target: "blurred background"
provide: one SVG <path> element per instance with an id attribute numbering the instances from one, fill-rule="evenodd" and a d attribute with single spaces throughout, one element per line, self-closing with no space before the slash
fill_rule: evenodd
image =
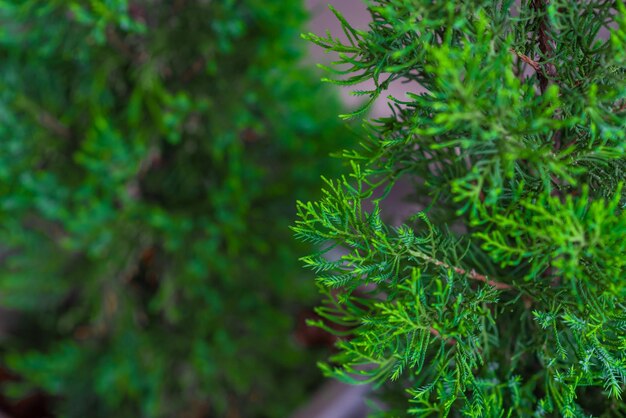
<path id="1" fill-rule="evenodd" d="M 346 387 L 323 379 L 315 364 L 332 350 L 334 338 L 306 324 L 319 297 L 311 273 L 303 270 L 297 258 L 307 253 L 291 236 L 296 200 L 315 200 L 322 184 L 320 176 L 332 177 L 343 171 L 339 160 L 329 155 L 358 144 L 359 121 L 342 121 L 336 116 L 359 103 L 349 92 L 321 83 L 315 64 L 333 59 L 300 38 L 301 32 L 344 34 L 323 0 L 0 0 L 0 416 L 15 418 L 46 417 L 359 417 L 364 415 L 366 387 Z M 358 28 L 366 28 L 369 16 L 361 0 L 336 0 L 333 5 Z M 373 115 L 385 113 L 386 103 L 377 103 Z"/>

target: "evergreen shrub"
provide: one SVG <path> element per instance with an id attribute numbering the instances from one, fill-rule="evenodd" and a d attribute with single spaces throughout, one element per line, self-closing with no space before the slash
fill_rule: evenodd
<path id="1" fill-rule="evenodd" d="M 349 176 L 327 181 L 322 200 L 298 203 L 299 219 L 293 229 L 300 240 L 316 243 L 321 250 L 302 259 L 315 272 L 326 301 L 317 311 L 325 320 L 312 322 L 339 335 L 338 353 L 321 366 L 326 374 L 351 383 L 373 383 L 381 416 L 522 417 L 626 417 L 626 403 L 622 400 L 626 376 L 626 216 L 623 184 L 626 179 L 626 5 L 621 1 L 589 0 L 453 1 L 387 0 L 367 2 L 372 19 L 365 31 L 356 29 L 338 13 L 346 37 L 306 35 L 313 42 L 340 55 L 331 82 L 353 86 L 369 80 L 374 87 L 356 92 L 369 100 L 365 107 L 345 117 L 358 117 L 394 83 L 406 82 L 405 97 L 389 97 L 390 115 L 365 122 L 368 130 L 361 147 L 345 149 L 342 157 L 354 167 Z M 387 221 L 394 209 L 385 204 L 388 193 L 410 185 L 410 201 L 423 209 L 394 226 Z M 342 248 L 342 257 L 328 257 L 332 248 Z"/>
<path id="2" fill-rule="evenodd" d="M 319 175 L 337 165 L 328 155 L 349 137 L 336 115 L 341 110 L 335 96 L 318 85 L 317 76 L 300 61 L 306 44 L 299 36 L 307 15 L 300 0 L 149 1 L 144 0 L 0 0 L 0 305 L 20 312 L 19 321 L 1 345 L 3 364 L 22 379 L 2 389 L 5 396 L 18 397 L 38 388 L 54 397 L 53 409 L 61 417 L 284 417 L 319 380 L 314 364 L 318 355 L 299 346 L 292 334 L 298 312 L 316 299 L 315 287 L 302 276 L 297 258 L 304 253 L 292 242 L 288 226 L 295 216 L 291 202 L 298 198 L 314 198 L 320 185 Z"/>

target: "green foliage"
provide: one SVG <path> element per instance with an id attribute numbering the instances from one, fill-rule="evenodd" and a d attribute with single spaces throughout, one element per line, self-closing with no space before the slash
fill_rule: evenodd
<path id="1" fill-rule="evenodd" d="M 315 323 L 341 336 L 338 353 L 322 366 L 326 374 L 350 383 L 372 382 L 384 404 L 379 416 L 465 416 L 469 417 L 590 416 L 626 416 L 622 395 L 626 382 L 626 256 L 623 182 L 626 178 L 626 7 L 622 1 L 460 1 L 380 0 L 367 3 L 373 19 L 367 30 L 356 30 L 340 15 L 347 40 L 308 34 L 306 38 L 339 55 L 331 82 L 351 86 L 370 79 L 376 87 L 359 93 L 378 100 L 392 83 L 406 82 L 406 98 L 389 96 L 391 115 L 365 123 L 369 133 L 359 149 L 346 149 L 342 155 L 353 167 L 350 177 L 328 182 L 322 200 L 298 204 L 299 219 L 293 228 L 299 239 L 319 244 L 320 252 L 302 259 L 316 274 L 326 302 L 317 310 L 327 321 Z M 385 213 L 395 209 L 386 204 L 390 191 L 409 188 L 411 201 L 424 209 L 397 226 L 387 224 Z M 340 258 L 330 258 L 334 248 L 344 249 Z M 370 104 L 348 116 L 359 117 Z"/>
<path id="2" fill-rule="evenodd" d="M 290 242 L 289 226 L 294 216 L 289 201 L 315 197 L 320 173 L 335 169 L 327 154 L 346 144 L 347 132 L 338 122 L 339 104 L 299 62 L 304 44 L 299 35 L 306 15 L 300 1 L 143 1 L 111 0 L 76 1 L 0 0 L 0 239 L 3 259 L 0 268 L 1 305 L 22 311 L 20 324 L 2 345 L 5 364 L 25 379 L 9 392 L 16 395 L 37 386 L 58 397 L 58 413 L 69 417 L 255 416 L 287 416 L 318 377 L 314 367 L 302 369 L 302 364 L 314 364 L 317 354 L 302 350 L 291 335 L 297 313 L 315 299 L 314 286 L 302 278 L 297 259 L 302 250 Z"/>

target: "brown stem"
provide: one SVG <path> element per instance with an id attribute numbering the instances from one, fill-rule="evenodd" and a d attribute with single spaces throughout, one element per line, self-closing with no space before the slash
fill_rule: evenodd
<path id="1" fill-rule="evenodd" d="M 537 34 L 537 38 L 539 49 L 543 55 L 542 60 L 550 60 L 554 55 L 555 48 L 553 39 L 549 36 L 550 29 L 545 16 L 548 0 L 533 0 L 531 4 L 534 9 L 541 15 Z M 552 62 L 546 62 L 540 65 L 542 71 L 537 72 L 539 78 L 541 94 L 543 94 L 549 85 L 550 80 L 556 79 L 558 74 L 556 68 Z M 553 135 L 551 139 L 554 151 L 557 152 L 562 148 L 562 130 L 558 129 Z M 558 197 L 559 193 L 558 187 L 560 183 L 558 179 L 553 175 L 553 180 L 555 187 L 550 194 Z"/>
<path id="2" fill-rule="evenodd" d="M 123 57 L 133 63 L 140 65 L 146 62 L 149 57 L 147 52 L 141 48 L 137 48 L 134 50 L 122 39 L 114 27 L 108 26 L 106 32 L 107 42 Z"/>
<path id="3" fill-rule="evenodd" d="M 192 64 L 184 73 L 181 78 L 184 83 L 188 82 L 200 73 L 203 69 L 206 61 L 205 61 L 204 57 L 198 57 Z"/>
<path id="4" fill-rule="evenodd" d="M 515 288 L 508 284 L 492 280 L 491 280 L 486 276 L 478 273 L 473 269 L 469 271 L 456 266 L 452 266 L 446 263 L 428 256 L 420 252 L 410 251 L 411 255 L 418 257 L 437 266 L 443 267 L 454 271 L 459 274 L 464 275 L 473 280 L 480 281 L 489 285 L 497 289 L 504 290 L 511 290 Z"/>
<path id="5" fill-rule="evenodd" d="M 556 67 L 551 63 L 547 63 L 543 64 L 516 50 L 510 47 L 509 51 L 513 53 L 520 59 L 525 63 L 532 67 L 537 74 L 540 81 L 540 89 L 542 94 L 544 93 L 549 83 L 549 79 L 557 76 Z"/>
<path id="6" fill-rule="evenodd" d="M 555 48 L 553 39 L 549 36 L 550 29 L 545 15 L 547 6 L 549 0 L 533 0 L 531 4 L 540 16 L 541 14 L 537 34 L 537 38 L 539 49 L 543 55 L 542 60 L 550 60 L 554 55 Z M 557 78 L 557 70 L 553 63 L 549 62 L 541 64 L 542 71 L 538 72 L 541 94 L 545 93 L 551 79 L 553 80 Z M 562 130 L 560 129 L 553 133 L 551 140 L 555 153 L 561 149 L 562 145 Z M 551 192 L 551 196 L 560 196 L 561 193 L 559 187 L 561 183 L 555 174 L 551 174 L 551 178 L 554 186 Z M 543 274 L 547 277 L 553 276 L 553 269 L 550 265 Z M 553 283 L 559 278 L 553 278 Z"/>
<path id="7" fill-rule="evenodd" d="M 544 57 L 548 59 L 552 57 L 554 53 L 554 48 L 553 41 L 549 34 L 549 27 L 544 16 L 540 18 L 538 33 L 538 38 L 539 48 Z M 547 62 L 541 66 L 543 71 L 537 73 L 540 81 L 540 88 L 543 95 L 549 83 L 550 78 L 555 78 L 557 75 L 556 67 L 551 62 Z M 547 0 L 532 0 L 532 7 L 540 13 L 545 13 L 547 5 Z"/>
<path id="8" fill-rule="evenodd" d="M 538 62 L 532 59 L 526 55 L 520 52 L 519 52 L 512 48 L 508 50 L 513 53 L 524 62 L 532 67 L 536 72 L 540 72 L 541 68 Z"/>
<path id="9" fill-rule="evenodd" d="M 71 133 L 69 128 L 51 114 L 44 110 L 40 108 L 38 116 L 38 121 L 40 125 L 62 138 L 67 140 L 71 138 Z"/>
<path id="10" fill-rule="evenodd" d="M 438 338 L 442 338 L 441 335 L 439 331 L 431 327 L 429 330 L 432 335 Z M 456 340 L 452 339 L 450 339 L 446 340 L 446 342 L 451 345 L 452 345 L 456 344 Z"/>
<path id="11" fill-rule="evenodd" d="M 106 35 L 108 43 L 112 46 L 122 55 L 129 60 L 133 61 L 136 58 L 135 55 L 131 49 L 120 37 L 113 27 L 106 27 Z"/>
<path id="12" fill-rule="evenodd" d="M 26 96 L 19 96 L 16 100 L 15 104 L 18 109 L 27 113 L 36 120 L 39 125 L 56 135 L 66 140 L 71 139 L 72 133 L 69 127 L 62 122 L 55 116 L 42 107 L 36 102 L 30 99 Z"/>

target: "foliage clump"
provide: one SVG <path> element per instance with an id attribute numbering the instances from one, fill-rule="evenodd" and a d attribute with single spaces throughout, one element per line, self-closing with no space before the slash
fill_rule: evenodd
<path id="1" fill-rule="evenodd" d="M 294 198 L 314 198 L 321 172 L 333 169 L 327 154 L 349 137 L 337 117 L 338 102 L 299 61 L 304 43 L 299 37 L 306 14 L 300 1 L 150 1 L 108 0 L 78 1 L 0 0 L 0 284 L 1 306 L 21 311 L 19 322 L 2 344 L 3 363 L 23 379 L 4 392 L 13 397 L 37 387 L 56 397 L 55 411 L 70 417 L 285 416 L 299 404 L 308 385 L 316 381 L 315 356 L 300 349 L 290 335 L 298 312 L 316 297 L 313 285 L 301 277 L 297 259 L 302 253 L 289 240 Z"/>
<path id="2" fill-rule="evenodd" d="M 391 114 L 366 123 L 369 133 L 359 149 L 347 149 L 342 155 L 354 167 L 350 176 L 328 181 L 321 201 L 298 204 L 299 218 L 294 228 L 297 238 L 320 245 L 320 251 L 302 259 L 315 271 L 326 298 L 318 312 L 327 320 L 316 324 L 342 335 L 338 352 L 322 370 L 346 382 L 373 382 L 382 401 L 381 416 L 541 417 L 626 416 L 626 404 L 622 399 L 626 377 L 626 217 L 623 185 L 626 175 L 626 8 L 622 1 L 454 1 L 388 0 L 368 2 L 372 20 L 367 30 L 357 30 L 340 14 L 346 40 L 307 34 L 314 43 L 339 54 L 332 82 L 347 86 L 371 80 L 373 88 L 355 93 L 368 98 L 364 107 L 346 117 L 358 117 L 394 83 L 406 82 L 406 97 L 389 97 Z M 395 226 L 386 222 L 386 196 L 401 187 L 411 190 L 409 200 L 424 209 Z M 328 258 L 328 251 L 339 246 L 345 253 L 339 259 Z"/>

